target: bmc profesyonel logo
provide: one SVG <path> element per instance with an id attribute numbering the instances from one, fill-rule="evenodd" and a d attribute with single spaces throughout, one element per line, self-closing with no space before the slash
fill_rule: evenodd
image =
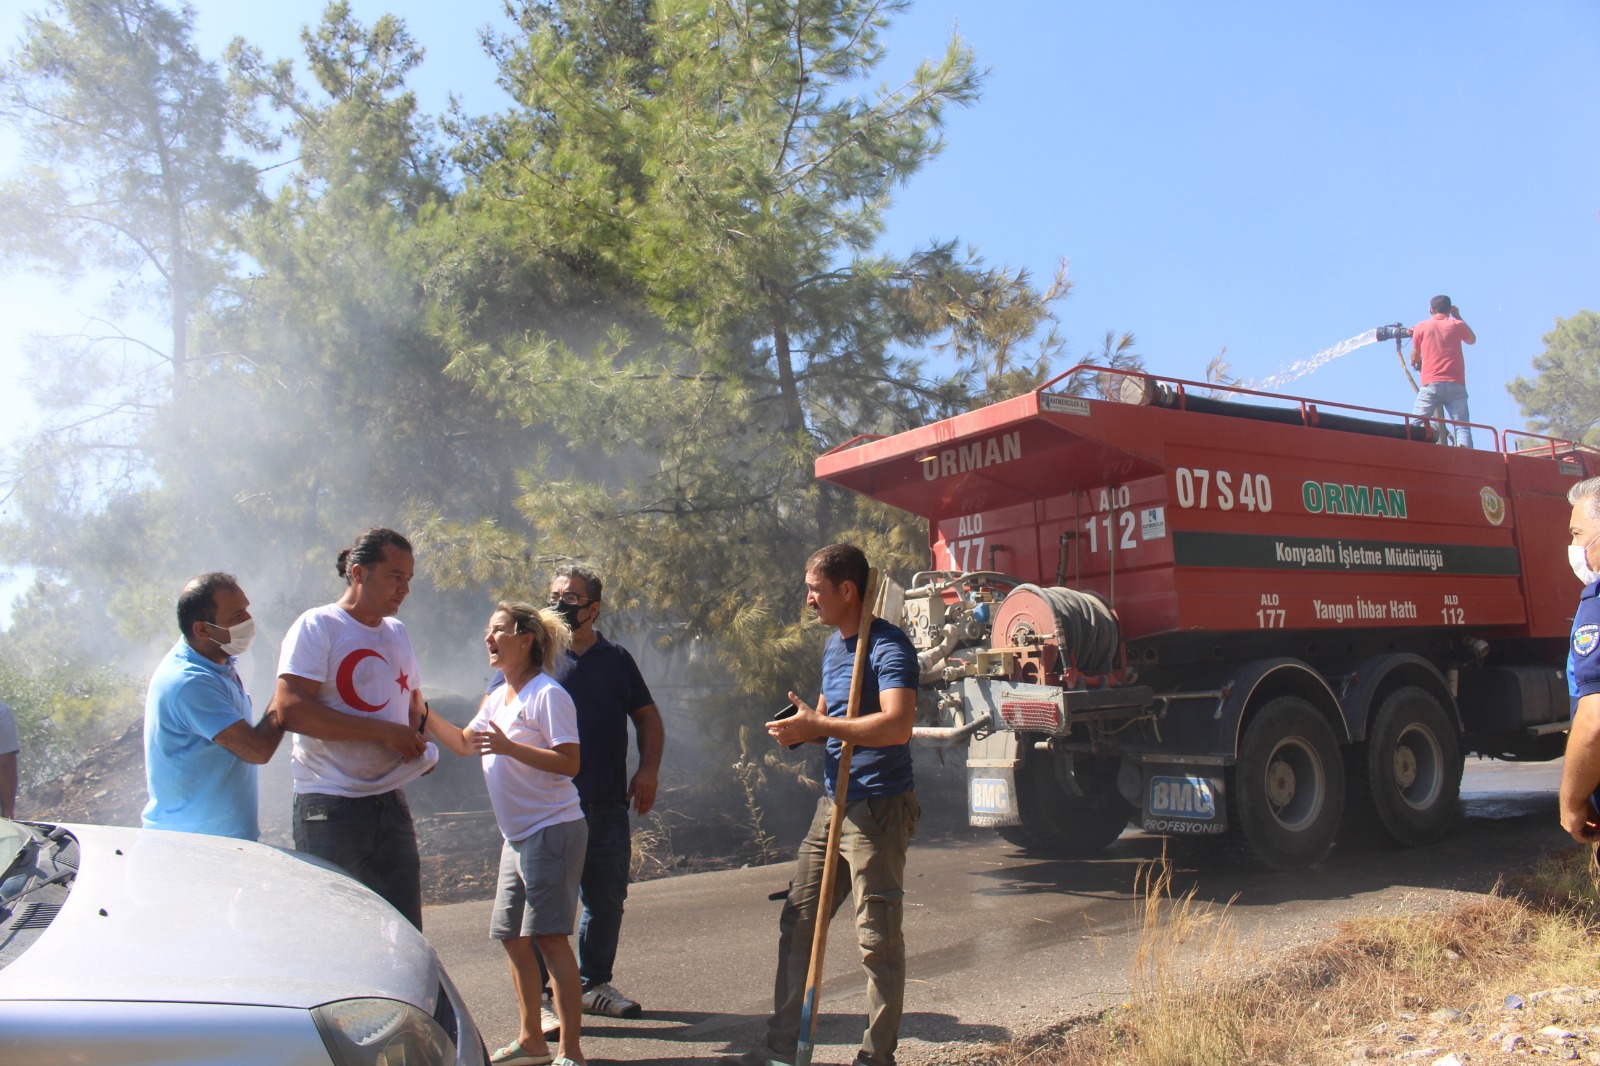
<path id="1" fill-rule="evenodd" d="M 1572 638 L 1572 647 L 1575 654 L 1582 657 L 1586 657 L 1592 653 L 1600 642 L 1600 625 L 1592 624 L 1587 624 L 1577 628 L 1574 632 Z"/>
<path id="2" fill-rule="evenodd" d="M 1506 515 L 1506 502 L 1493 487 L 1485 486 L 1480 490 L 1480 501 L 1484 515 L 1491 525 L 1498 527 L 1503 523 Z"/>
<path id="3" fill-rule="evenodd" d="M 1216 797 L 1208 778 L 1194 776 L 1155 776 L 1150 779 L 1147 810 L 1149 814 L 1200 820 L 1212 820 L 1217 816 Z"/>

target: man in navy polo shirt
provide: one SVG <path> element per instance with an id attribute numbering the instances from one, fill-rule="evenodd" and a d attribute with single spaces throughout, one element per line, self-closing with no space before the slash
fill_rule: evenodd
<path id="1" fill-rule="evenodd" d="M 582 903 L 578 951 L 585 1014 L 630 1018 L 641 1015 L 641 1005 L 621 992 L 611 982 L 630 876 L 631 858 L 630 808 L 642 817 L 654 807 L 664 740 L 664 724 L 632 655 L 596 630 L 603 589 L 601 577 L 587 566 L 567 565 L 555 570 L 547 603 L 562 615 L 572 632 L 572 645 L 557 678 L 575 703 L 582 760 L 575 780 L 588 828 L 588 845 L 580 888 Z M 630 779 L 627 773 L 630 721 L 636 737 L 639 765 Z M 542 1023 L 547 1036 L 560 1031 L 553 1011 L 544 1013 Z"/>
<path id="2" fill-rule="evenodd" d="M 1600 843 L 1600 814 L 1593 801 L 1600 784 L 1600 572 L 1600 477 L 1583 480 L 1570 489 L 1568 497 L 1573 506 L 1570 522 L 1569 563 L 1584 586 L 1573 621 L 1567 668 L 1572 718 L 1560 791 L 1561 824 L 1579 843 Z"/>
<path id="3" fill-rule="evenodd" d="M 764 1047 L 723 1061 L 749 1066 L 794 1062 L 843 742 L 854 744 L 839 851 L 841 874 L 851 881 L 859 949 L 867 978 L 868 1023 L 854 1066 L 893 1066 L 904 1002 L 905 952 L 902 924 L 906 854 L 920 812 L 914 788 L 910 742 L 914 723 L 919 670 L 915 650 L 903 630 L 876 618 L 869 629 L 868 658 L 855 719 L 846 718 L 869 566 L 863 551 L 852 544 L 833 544 L 814 553 L 806 563 L 807 604 L 820 622 L 837 630 L 824 644 L 821 692 L 814 709 L 791 691 L 796 714 L 766 723 L 768 734 L 785 747 L 809 741 L 826 741 L 825 790 L 798 853 L 796 869 L 780 919 L 780 941 L 773 1010 Z"/>

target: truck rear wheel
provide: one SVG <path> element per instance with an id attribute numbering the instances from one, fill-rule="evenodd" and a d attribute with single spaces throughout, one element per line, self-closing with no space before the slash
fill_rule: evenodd
<path id="1" fill-rule="evenodd" d="M 1080 857 L 1098 853 L 1118 838 L 1126 827 L 1133 808 L 1116 791 L 1086 796 L 1071 793 L 1061 780 L 1056 757 L 1047 752 L 1029 750 L 1016 772 L 1018 812 L 1023 824 L 999 828 L 1002 838 L 1030 852 L 1053 857 Z"/>
<path id="2" fill-rule="evenodd" d="M 1233 798 L 1238 821 L 1256 854 L 1270 867 L 1282 870 L 1303 868 L 1323 859 L 1334 843 L 1344 805 L 1344 775 L 1337 738 L 1325 719 L 1308 700 L 1293 696 L 1281 696 L 1267 702 L 1246 727 L 1234 773 Z"/>
<path id="3" fill-rule="evenodd" d="M 1405 846 L 1417 846 L 1440 839 L 1448 830 L 1457 810 L 1463 764 L 1455 729 L 1439 700 L 1422 688 L 1404 686 L 1386 697 L 1376 712 L 1367 741 L 1354 761 L 1352 775 L 1363 814 L 1395 842 Z"/>

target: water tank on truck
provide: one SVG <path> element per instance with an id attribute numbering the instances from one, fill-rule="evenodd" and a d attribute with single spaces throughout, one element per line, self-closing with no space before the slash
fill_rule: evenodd
<path id="1" fill-rule="evenodd" d="M 905 589 L 902 623 L 920 651 L 919 739 L 966 749 L 969 819 L 1036 853 L 1077 856 L 1106 847 L 1132 821 L 1153 833 L 1243 837 L 1266 864 L 1287 870 L 1317 862 L 1347 826 L 1413 846 L 1440 838 L 1455 818 L 1464 755 L 1537 760 L 1560 756 L 1570 715 L 1562 670 L 1577 591 L 1563 554 L 1570 485 L 1600 472 L 1600 453 L 1569 442 L 1482 427 L 1483 450 L 1444 446 L 1406 415 L 1081 365 L 1025 395 L 894 436 L 858 438 L 818 457 L 816 476 L 927 519 L 931 564 Z"/>

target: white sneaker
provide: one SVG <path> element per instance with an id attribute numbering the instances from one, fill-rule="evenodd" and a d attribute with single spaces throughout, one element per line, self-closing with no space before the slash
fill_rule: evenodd
<path id="1" fill-rule="evenodd" d="M 582 1001 L 584 1013 L 594 1015 L 621 1018 L 638 1018 L 642 1013 L 642 1008 L 639 1003 L 626 996 L 609 983 L 594 987 L 584 993 Z"/>
<path id="2" fill-rule="evenodd" d="M 559 1038 L 560 1028 L 560 1022 L 553 1009 L 553 1003 L 551 997 L 547 994 L 542 997 L 540 1010 L 542 1031 L 547 1040 L 553 1040 Z"/>

